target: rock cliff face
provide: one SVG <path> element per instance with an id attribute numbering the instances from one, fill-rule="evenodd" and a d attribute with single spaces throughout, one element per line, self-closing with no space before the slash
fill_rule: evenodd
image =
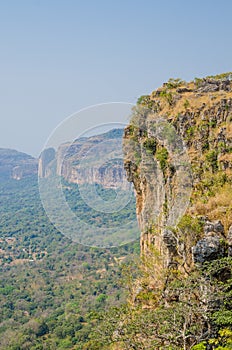
<path id="1" fill-rule="evenodd" d="M 18 180 L 30 176 L 37 174 L 38 168 L 37 160 L 34 158 L 24 153 L 14 150 L 1 148 L 0 151 L 0 178 L 8 179 L 12 178 Z"/>
<path id="2" fill-rule="evenodd" d="M 225 246 L 226 245 L 222 244 L 222 241 L 225 237 L 224 232 L 224 228 L 221 222 L 220 221 L 217 221 L 213 222 L 206 222 L 206 223 L 204 227 L 204 237 L 200 240 L 197 242 L 196 246 L 193 247 L 193 259 L 195 263 L 199 263 L 201 264 L 207 261 L 210 261 L 224 256 L 225 254 Z"/>
<path id="3" fill-rule="evenodd" d="M 61 144 L 56 152 L 53 148 L 45 149 L 37 160 L 29 155 L 14 150 L 6 149 L 0 149 L 0 177 L 6 179 L 14 179 L 19 180 L 28 176 L 39 174 L 39 178 L 46 178 L 55 174 L 63 177 L 68 182 L 82 184 L 99 184 L 106 188 L 114 188 L 129 189 L 129 184 L 127 181 L 123 163 L 122 143 L 123 129 L 115 129 L 104 134 L 83 138 L 76 140 L 72 143 Z"/>
<path id="4" fill-rule="evenodd" d="M 55 159 L 55 150 L 52 148 L 47 148 L 49 149 L 45 149 L 41 154 L 39 158 L 38 175 L 42 178 L 49 176 L 50 173 L 52 168 L 52 164 L 54 163 Z"/>
<path id="5" fill-rule="evenodd" d="M 193 263 L 198 263 L 228 255 L 228 245 L 231 246 L 231 236 L 232 214 L 231 205 L 232 179 L 232 92 L 231 73 L 200 79 L 187 83 L 177 79 L 171 79 L 160 88 L 149 95 L 140 98 L 134 110 L 130 124 L 124 131 L 124 166 L 127 173 L 128 181 L 133 182 L 136 192 L 138 221 L 141 231 L 141 250 L 144 255 L 150 248 L 155 249 L 163 256 L 163 267 L 171 266 L 186 270 L 190 269 Z"/>
<path id="6" fill-rule="evenodd" d="M 122 144 L 123 129 L 115 129 L 103 134 L 85 138 L 78 139 L 71 143 L 61 144 L 56 153 L 54 149 L 45 149 L 40 156 L 39 165 L 39 177 L 48 177 L 54 173 L 65 178 L 68 182 L 82 184 L 87 183 L 92 184 L 94 183 L 99 184 L 106 188 L 114 188 L 119 187 L 123 189 L 129 188 L 123 165 Z"/>

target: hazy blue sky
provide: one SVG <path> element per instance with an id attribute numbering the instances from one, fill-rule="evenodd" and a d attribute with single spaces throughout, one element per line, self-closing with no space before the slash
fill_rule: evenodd
<path id="1" fill-rule="evenodd" d="M 232 23 L 231 19 L 232 7 L 232 0 L 198 0 L 190 1 L 178 0 L 174 1 L 98 0 L 94 1 L 64 0 L 0 0 L 0 52 L 1 56 L 0 75 L 0 147 L 8 147 L 38 155 L 50 133 L 64 118 L 80 109 L 97 103 L 114 101 L 135 102 L 139 95 L 149 93 L 171 77 L 180 77 L 186 80 L 192 79 L 197 76 L 209 75 L 232 70 Z"/>

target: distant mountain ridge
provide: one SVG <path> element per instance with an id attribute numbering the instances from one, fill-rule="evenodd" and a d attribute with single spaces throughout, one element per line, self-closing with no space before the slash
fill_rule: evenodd
<path id="1" fill-rule="evenodd" d="M 48 148 L 43 151 L 38 159 L 26 154 L 15 150 L 0 148 L 0 178 L 5 179 L 11 179 L 19 180 L 26 177 L 38 174 L 40 178 L 46 178 L 52 175 L 62 176 L 67 181 L 71 183 L 87 183 L 91 184 L 96 183 L 107 188 L 113 188 L 118 187 L 127 189 L 129 185 L 127 181 L 123 165 L 123 159 L 121 151 L 121 147 L 123 134 L 123 129 L 113 129 L 102 134 L 88 137 L 83 137 L 60 145 L 57 150 L 52 148 Z"/>
<path id="2" fill-rule="evenodd" d="M 122 146 L 123 129 L 113 129 L 103 134 L 77 139 L 73 142 L 68 142 L 60 145 L 56 153 L 53 148 L 45 149 L 41 154 L 39 161 L 39 174 L 40 178 L 46 178 L 55 175 L 62 176 L 67 182 L 81 184 L 85 183 L 94 184 L 94 183 L 99 184 L 106 188 L 113 188 L 118 187 L 127 189 L 129 185 L 126 179 L 126 176 L 123 165 Z"/>
<path id="3" fill-rule="evenodd" d="M 10 149 L 0 148 L 0 179 L 8 179 L 10 178 L 18 180 L 22 178 L 23 178 L 37 174 L 38 170 L 38 160 L 27 154 L 16 150 Z"/>

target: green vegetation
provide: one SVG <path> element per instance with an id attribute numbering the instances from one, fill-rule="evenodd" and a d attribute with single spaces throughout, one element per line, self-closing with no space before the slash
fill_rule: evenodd
<path id="1" fill-rule="evenodd" d="M 206 161 L 207 161 L 213 172 L 214 172 L 218 169 L 217 158 L 217 151 L 213 150 L 210 150 L 207 154 L 206 152 L 205 158 L 206 156 Z"/>
<path id="2" fill-rule="evenodd" d="M 211 79 L 220 80 L 227 79 L 232 80 L 232 72 L 228 72 L 224 73 L 215 75 L 207 76 L 206 79 Z M 198 88 L 204 80 L 206 78 L 195 78 L 194 81 L 195 84 Z"/>
<path id="3" fill-rule="evenodd" d="M 184 102 L 184 108 L 186 109 L 190 107 L 190 103 L 189 100 L 186 99 Z"/>
<path id="4" fill-rule="evenodd" d="M 194 90 L 193 82 L 187 84 L 179 79 L 171 79 L 151 96 L 141 96 L 126 135 L 131 147 L 127 159 L 138 193 L 138 208 L 145 221 L 142 244 L 144 253 L 140 261 L 138 242 L 110 250 L 84 247 L 62 236 L 49 222 L 40 203 L 36 179 L 4 182 L 0 184 L 1 205 L 0 212 L 1 247 L 0 252 L 0 270 L 2 277 L 0 284 L 0 350 L 60 350 L 64 349 L 77 350 L 191 350 L 232 350 L 232 262 L 230 241 L 225 237 L 232 222 L 231 132 L 230 118 L 231 106 L 224 101 L 232 97 L 227 84 L 224 90 L 213 89 L 209 109 L 207 105 L 209 96 Z M 149 218 L 154 206 L 143 211 L 155 185 L 147 186 L 152 174 L 146 178 L 145 160 L 156 158 L 163 172 L 165 191 L 161 224 L 163 229 L 165 222 L 165 216 L 171 207 L 177 181 L 172 156 L 178 157 L 179 153 L 172 154 L 171 142 L 179 142 L 174 128 L 185 137 L 193 173 L 193 189 L 189 208 L 176 227 L 167 227 L 162 231 L 153 217 L 149 223 Z M 119 213 L 97 213 L 85 203 L 76 185 L 63 182 L 63 193 L 72 211 L 93 227 L 106 229 L 110 226 L 117 231 L 128 219 L 135 220 L 134 200 Z M 143 130 L 142 125 L 152 124 L 151 115 L 147 108 L 157 111 L 162 109 L 162 116 L 167 116 L 170 126 L 153 124 L 149 131 Z M 205 260 L 204 250 L 209 248 L 210 262 L 193 264 L 192 247 L 198 242 L 197 247 Z M 115 191 L 94 184 L 94 191 L 105 201 L 110 202 L 115 199 Z M 204 233 L 204 225 L 207 220 L 220 220 L 226 231 Z M 216 79 L 232 78 L 230 72 L 211 78 Z M 219 249 L 214 251 L 210 238 L 220 245 Z M 84 189 L 87 197 L 93 188 L 87 185 Z M 175 89 L 182 85 L 186 86 L 175 96 Z M 196 79 L 194 83 L 200 87 L 204 79 Z M 168 144 L 167 148 L 158 140 L 163 137 Z M 191 113 L 184 113 L 191 104 Z M 157 139 L 149 135 L 159 133 Z M 87 234 L 95 235 L 91 229 Z M 181 165 L 187 165 L 184 159 Z M 158 203 L 160 194 L 157 190 Z"/>
<path id="5" fill-rule="evenodd" d="M 219 74 L 212 76 L 214 75 L 210 76 L 205 77 L 207 78 L 210 78 L 219 80 L 226 79 L 232 80 L 232 72 L 228 72 Z"/>
<path id="6" fill-rule="evenodd" d="M 190 126 L 186 131 L 186 139 L 189 140 L 193 137 L 196 129 L 195 126 Z"/>
<path id="7" fill-rule="evenodd" d="M 166 88 L 165 90 L 161 91 L 160 96 L 164 98 L 168 103 L 171 107 L 173 104 L 173 96 L 172 92 L 167 90 Z"/>
<path id="8" fill-rule="evenodd" d="M 172 89 L 177 88 L 185 84 L 186 82 L 179 78 L 170 78 L 166 84 L 166 85 L 168 89 Z"/>
<path id="9" fill-rule="evenodd" d="M 137 100 L 137 104 L 139 105 L 142 104 L 142 105 L 146 104 L 150 102 L 150 96 L 148 95 L 144 95 L 140 96 Z"/>
<path id="10" fill-rule="evenodd" d="M 143 146 L 149 154 L 155 154 L 156 150 L 156 140 L 155 142 L 154 138 L 148 138 L 144 141 Z"/>
<path id="11" fill-rule="evenodd" d="M 194 80 L 194 82 L 197 88 L 200 86 L 203 80 L 203 78 L 197 78 L 197 76 Z"/>
<path id="12" fill-rule="evenodd" d="M 108 227 L 115 227 L 115 231 L 119 225 L 125 225 L 129 221 L 133 222 L 136 220 L 135 211 L 135 198 L 133 197 L 132 199 L 122 210 L 111 213 L 104 212 L 100 213 L 95 210 L 95 209 L 90 207 L 83 199 L 79 190 L 78 185 L 65 182 L 63 182 L 64 194 L 67 202 L 74 213 L 83 221 L 94 227 L 99 227 L 103 228 L 107 231 Z M 111 189 L 107 189 L 97 184 L 93 185 L 83 185 L 82 192 L 84 188 L 86 194 L 94 192 L 103 200 L 107 202 L 113 201 L 116 195 L 115 190 Z"/>
<path id="13" fill-rule="evenodd" d="M 189 276 L 185 277 L 173 271 L 173 275 L 168 272 L 168 279 L 162 294 L 155 286 L 146 290 L 146 285 L 143 286 L 141 291 L 136 295 L 137 304 L 126 304 L 118 308 L 111 308 L 109 312 L 102 314 L 100 318 L 102 322 L 96 329 L 89 349 L 106 349 L 116 342 L 122 345 L 122 349 L 144 349 L 148 350 L 159 349 L 171 349 L 175 350 L 192 349 L 198 350 L 209 349 L 209 344 L 214 344 L 213 349 L 230 349 L 232 342 L 232 334 L 231 330 L 232 320 L 231 308 L 232 272 L 232 262 L 231 258 L 224 258 L 216 262 L 212 262 L 204 265 L 202 269 L 197 269 Z M 211 298 L 217 302 L 220 300 L 218 311 L 206 314 L 200 303 L 201 298 L 206 298 L 202 294 L 200 285 L 205 284 L 207 280 L 210 281 L 206 287 Z M 206 336 L 210 319 L 214 320 L 216 337 L 205 341 L 201 341 L 202 335 Z M 218 280 L 220 269 L 224 269 L 225 273 L 224 281 Z M 145 269 L 143 264 L 140 280 L 147 270 L 150 272 L 148 265 Z"/>
<path id="14" fill-rule="evenodd" d="M 158 112 L 159 108 L 155 101 L 151 99 L 149 95 L 142 95 L 142 96 L 138 98 L 137 103 L 137 105 L 145 107 L 149 109 L 154 112 Z"/>
<path id="15" fill-rule="evenodd" d="M 1 202 L 0 213 L 1 246 L 0 269 L 1 276 L 0 287 L 0 349 L 4 350 L 73 349 L 82 349 L 89 340 L 97 322 L 97 313 L 102 312 L 112 306 L 120 305 L 126 301 L 126 290 L 121 285 L 122 261 L 126 262 L 140 250 L 138 242 L 118 248 L 110 249 L 89 248 L 73 243 L 58 232 L 48 220 L 40 203 L 37 183 L 37 179 L 32 177 L 25 180 L 1 182 L 0 187 Z M 71 205 L 78 205 L 78 210 L 87 215 L 85 207 L 79 208 L 78 203 L 82 206 L 76 187 L 65 189 L 65 193 Z M 106 191 L 99 187 L 98 191 L 107 201 L 113 196 L 113 191 Z M 132 214 L 128 208 L 125 216 Z M 114 220 L 121 220 L 115 216 Z M 105 217 L 106 221 L 111 219 Z"/>
<path id="16" fill-rule="evenodd" d="M 163 144 L 160 139 L 176 144 L 178 140 L 171 128 L 186 141 L 185 145 L 192 168 L 192 179 L 193 189 L 188 210 L 176 227 L 165 227 L 166 231 L 158 228 L 151 228 L 152 209 L 148 206 L 152 193 L 144 185 L 150 174 L 146 178 L 146 164 L 141 166 L 136 170 L 135 183 L 138 189 L 138 211 L 144 221 L 141 245 L 144 253 L 143 268 L 130 290 L 131 300 L 122 307 L 112 309 L 109 314 L 104 314 L 104 320 L 96 333 L 96 349 L 110 349 L 113 344 L 112 349 L 123 349 L 212 350 L 225 350 L 232 349 L 232 276 L 231 243 L 228 233 L 232 223 L 232 204 L 231 137 L 232 133 L 231 120 L 231 88 L 232 72 L 197 79 L 193 82 L 186 83 L 179 80 L 171 79 L 160 88 L 151 93 L 151 98 L 159 104 L 159 114 L 154 116 L 154 125 L 150 114 L 141 113 L 137 120 L 148 127 L 149 140 L 137 137 L 137 147 L 144 146 L 151 155 L 158 161 L 163 172 L 165 189 L 161 225 L 165 225 L 165 217 L 175 195 L 176 178 L 171 169 L 172 157 L 179 155 L 170 153 L 172 148 Z M 220 220 L 225 230 L 220 233 L 204 231 L 205 222 Z M 151 251 L 155 246 L 159 252 L 161 238 L 165 238 L 168 252 L 165 257 L 165 248 L 158 264 L 157 252 Z M 155 121 L 164 118 L 170 126 L 166 135 L 161 133 L 161 127 L 157 127 Z M 211 254 L 214 238 L 221 248 Z M 202 263 L 193 264 L 195 253 L 200 255 Z M 154 153 L 151 141 L 152 136 L 156 148 Z M 165 263 L 169 264 L 165 270 Z M 202 262 L 208 259 L 209 263 Z M 133 154 L 133 148 L 129 151 Z M 196 245 L 196 251 L 192 249 Z"/>
<path id="17" fill-rule="evenodd" d="M 166 168 L 168 163 L 168 150 L 164 147 L 161 148 L 156 151 L 156 159 L 159 161 L 160 165 L 160 166 L 163 172 Z"/>

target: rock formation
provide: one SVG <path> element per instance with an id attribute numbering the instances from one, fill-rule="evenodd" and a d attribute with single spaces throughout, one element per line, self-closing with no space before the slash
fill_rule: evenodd
<path id="1" fill-rule="evenodd" d="M 231 73 L 200 79 L 187 83 L 177 79 L 171 79 L 160 88 L 149 95 L 140 98 L 135 109 L 129 126 L 124 131 L 124 151 L 125 155 L 124 166 L 126 170 L 128 181 L 133 182 L 136 192 L 138 221 L 141 231 L 141 250 L 144 255 L 150 247 L 155 248 L 163 258 L 163 266 L 178 266 L 189 270 L 193 263 L 202 263 L 207 260 L 211 260 L 228 254 L 227 245 L 231 243 L 231 234 L 232 214 L 228 207 L 231 199 L 232 167 L 232 88 Z M 189 226 L 183 227 L 184 220 L 187 216 L 200 228 L 195 234 L 189 232 Z"/>
<path id="2" fill-rule="evenodd" d="M 54 149 L 45 149 L 42 153 L 39 160 L 39 175 L 41 178 L 48 177 L 53 174 L 61 176 L 67 181 L 71 183 L 84 184 L 84 183 L 93 184 L 99 184 L 106 188 L 115 188 L 119 187 L 123 189 L 128 189 L 129 185 L 126 179 L 125 172 L 123 166 L 122 142 L 123 130 L 121 129 L 115 129 L 103 134 L 90 137 L 82 138 L 76 140 L 72 143 L 65 143 L 60 145 L 56 153 Z"/>
<path id="3" fill-rule="evenodd" d="M 60 145 L 57 151 L 53 148 L 44 149 L 41 154 L 38 160 L 27 154 L 8 149 L 0 149 L 0 174 L 1 178 L 19 180 L 26 177 L 38 174 L 40 178 L 46 178 L 55 175 L 62 176 L 68 182 L 82 184 L 98 184 L 106 188 L 115 188 L 128 189 L 130 186 L 126 179 L 126 174 L 123 165 L 122 143 L 123 129 L 115 129 L 103 134 L 77 139 L 73 143 L 69 142 Z"/>
<path id="4" fill-rule="evenodd" d="M 41 154 L 39 158 L 39 161 L 38 174 L 41 178 L 49 176 L 49 171 L 51 168 L 51 164 L 54 160 L 55 162 L 55 149 L 51 148 L 47 148 L 49 149 L 45 149 Z"/>
<path id="5" fill-rule="evenodd" d="M 196 243 L 196 247 L 195 245 L 192 250 L 193 254 L 193 259 L 194 263 L 199 263 L 201 264 L 207 261 L 209 261 L 225 256 L 225 245 L 223 244 L 224 234 L 224 228 L 221 222 L 217 221 L 211 222 L 207 221 L 204 227 L 204 237 Z"/>

